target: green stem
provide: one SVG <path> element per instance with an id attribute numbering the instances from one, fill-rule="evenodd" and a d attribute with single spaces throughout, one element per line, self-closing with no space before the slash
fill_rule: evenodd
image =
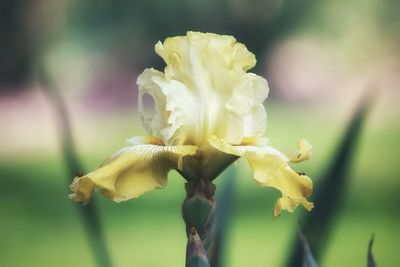
<path id="1" fill-rule="evenodd" d="M 208 255 L 208 251 L 212 242 L 212 234 L 215 223 L 215 218 L 216 202 L 214 197 L 215 191 L 215 187 L 211 182 L 206 179 L 199 179 L 194 181 L 190 181 L 185 185 L 187 196 L 182 207 L 182 216 L 186 225 L 186 231 L 188 240 L 186 258 L 186 267 L 198 267 L 209 266 Z"/>

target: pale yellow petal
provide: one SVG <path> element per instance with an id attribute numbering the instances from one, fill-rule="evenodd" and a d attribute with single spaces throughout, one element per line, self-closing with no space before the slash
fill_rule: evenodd
<path id="1" fill-rule="evenodd" d="M 164 78 L 164 74 L 161 72 L 156 70 L 152 69 L 145 69 L 142 74 L 138 75 L 137 82 L 139 91 L 138 102 L 138 108 L 142 121 L 143 126 L 149 134 L 154 136 L 161 137 L 159 133 L 164 128 L 168 126 L 168 115 L 166 109 L 166 97 L 163 93 L 161 89 L 153 80 L 156 77 Z M 146 100 L 152 100 L 154 103 L 145 103 L 145 98 L 146 96 L 150 98 Z"/>
<path id="2" fill-rule="evenodd" d="M 160 131 L 162 137 L 165 143 L 169 145 L 195 144 L 199 143 L 199 139 L 201 139 L 200 123 L 203 119 L 200 114 L 196 112 L 199 108 L 196 94 L 192 91 L 184 84 L 178 81 L 172 80 L 167 80 L 164 78 L 157 77 L 152 80 L 161 88 L 166 97 L 166 110 L 169 114 L 168 119 L 168 126 L 164 128 Z"/>
<path id="3" fill-rule="evenodd" d="M 228 74 L 228 70 L 236 72 L 244 72 L 252 68 L 256 63 L 254 54 L 248 51 L 244 45 L 236 42 L 236 39 L 232 36 L 209 33 L 193 32 L 189 31 L 186 36 L 179 36 L 167 38 L 163 43 L 158 42 L 155 47 L 156 53 L 163 58 L 167 65 L 165 69 L 165 73 L 168 79 L 175 79 L 185 83 L 190 82 L 197 83 L 195 74 L 202 74 L 207 76 L 219 84 L 224 82 L 227 77 L 221 77 L 220 74 Z"/>
<path id="4" fill-rule="evenodd" d="M 219 136 L 230 143 L 236 144 L 240 144 L 243 138 L 252 137 L 260 137 L 265 132 L 267 117 L 263 102 L 267 98 L 269 90 L 267 82 L 265 79 L 252 73 L 248 73 L 243 75 L 234 87 L 232 96 L 225 104 L 226 113 L 225 120 L 218 122 L 217 127 L 223 127 L 224 130 L 216 131 L 220 133 L 224 132 L 224 134 Z"/>
<path id="5" fill-rule="evenodd" d="M 312 182 L 310 178 L 304 175 L 299 174 L 292 170 L 288 164 L 288 158 L 280 152 L 264 144 L 260 146 L 252 145 L 232 145 L 225 141 L 212 137 L 210 140 L 210 144 L 219 150 L 225 153 L 244 157 L 247 159 L 253 170 L 253 174 L 254 178 L 260 185 L 265 186 L 273 187 L 281 191 L 282 196 L 276 203 L 274 212 L 274 216 L 278 216 L 283 208 L 291 212 L 300 204 L 304 206 L 308 210 L 312 210 L 313 204 L 306 199 L 312 192 Z"/>
<path id="6" fill-rule="evenodd" d="M 285 161 L 288 161 L 288 158 L 284 154 L 277 150 L 269 146 L 268 145 L 268 141 L 264 138 L 243 138 L 244 142 L 240 145 L 233 145 L 226 141 L 222 139 L 220 139 L 215 136 L 211 136 L 208 141 L 210 145 L 222 152 L 238 156 L 242 156 L 245 154 L 251 154 L 257 157 L 262 157 L 270 155 L 280 158 Z"/>
<path id="7" fill-rule="evenodd" d="M 176 80 L 167 80 L 162 72 L 151 69 L 147 69 L 139 76 L 137 81 L 139 90 L 139 109 L 144 127 L 151 134 L 163 140 L 165 144 L 172 145 L 193 144 L 197 143 L 201 136 L 200 123 L 202 119 L 201 115 L 193 110 L 199 110 L 198 106 L 197 95 L 184 84 Z M 154 101 L 154 109 L 150 111 L 145 109 L 144 96 L 149 95 Z"/>
<path id="8" fill-rule="evenodd" d="M 293 152 L 288 155 L 290 161 L 295 163 L 303 161 L 309 159 L 312 154 L 312 147 L 310 143 L 307 140 L 303 139 L 298 142 L 299 150 Z"/>
<path id="9" fill-rule="evenodd" d="M 168 172 L 172 169 L 177 169 L 184 156 L 194 154 L 197 148 L 193 146 L 165 146 L 154 144 L 139 144 L 140 140 L 159 144 L 160 140 L 150 137 L 138 138 L 130 141 L 137 144 L 122 149 L 108 159 L 96 170 L 80 177 L 76 177 L 70 187 L 73 192 L 69 197 L 77 201 L 88 202 L 91 197 L 95 187 L 100 188 L 107 197 L 118 202 L 138 197 L 142 194 L 157 188 L 162 188 L 166 185 Z"/>
<path id="10" fill-rule="evenodd" d="M 237 42 L 235 38 L 231 36 L 196 32 L 188 32 L 186 36 L 179 36 L 168 38 L 162 43 L 158 42 L 155 47 L 156 53 L 162 57 L 166 64 L 164 71 L 165 77 L 158 77 L 150 80 L 167 96 L 166 103 L 166 110 L 170 111 L 168 121 L 171 127 L 166 127 L 161 133 L 163 140 L 169 144 L 195 144 L 200 146 L 207 143 L 207 139 L 211 134 L 238 144 L 243 137 L 254 136 L 260 136 L 265 129 L 266 115 L 265 110 L 262 104 L 268 93 L 267 82 L 262 77 L 246 72 L 256 64 L 255 56 L 242 44 Z M 168 109 L 169 103 L 175 107 L 173 111 Z"/>

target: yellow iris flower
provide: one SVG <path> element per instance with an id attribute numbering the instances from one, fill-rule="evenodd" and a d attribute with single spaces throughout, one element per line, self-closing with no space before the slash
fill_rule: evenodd
<path id="1" fill-rule="evenodd" d="M 144 127 L 151 136 L 135 137 L 129 140 L 129 146 L 122 149 L 105 161 L 98 169 L 83 176 L 76 177 L 70 187 L 73 192 L 69 197 L 74 200 L 89 202 L 95 187 L 99 187 L 106 196 L 117 202 L 135 198 L 148 191 L 166 186 L 168 172 L 174 168 L 188 180 L 201 179 L 213 180 L 228 166 L 239 157 L 246 158 L 254 171 L 254 179 L 261 185 L 273 187 L 281 191 L 282 197 L 278 199 L 275 205 L 274 215 L 278 216 L 283 208 L 291 212 L 300 204 L 310 211 L 314 205 L 306 199 L 312 192 L 312 182 L 309 177 L 295 172 L 289 167 L 288 162 L 297 162 L 308 159 L 311 153 L 311 145 L 303 139 L 299 143 L 299 151 L 286 155 L 269 146 L 267 141 L 263 136 L 266 126 L 266 113 L 263 103 L 269 92 L 267 81 L 256 74 L 246 72 L 257 64 L 255 57 L 243 44 L 237 42 L 234 37 L 209 33 L 188 32 L 186 36 L 167 38 L 164 43 L 158 42 L 155 46 L 155 51 L 165 61 L 166 66 L 163 72 L 150 68 L 144 70 L 137 80 L 139 91 L 138 107 Z M 145 111 L 143 97 L 151 97 L 154 101 L 153 111 Z"/>

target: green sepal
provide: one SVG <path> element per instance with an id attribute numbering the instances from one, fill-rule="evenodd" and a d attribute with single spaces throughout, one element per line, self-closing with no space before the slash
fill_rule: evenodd
<path id="1" fill-rule="evenodd" d="M 188 224 L 196 229 L 203 229 L 208 222 L 213 213 L 214 203 L 207 199 L 201 194 L 195 194 L 190 198 L 186 200 L 183 206 L 183 213 L 184 219 Z"/>
<path id="2" fill-rule="evenodd" d="M 195 228 L 203 244 L 204 248 L 208 251 L 212 238 L 212 232 L 215 220 L 215 215 L 216 205 L 214 196 L 215 192 L 215 186 L 209 181 L 202 179 L 194 183 L 192 182 L 187 183 L 185 187 L 187 192 L 187 196 L 182 207 L 182 215 L 186 225 L 187 235 L 189 239 L 191 229 Z"/>

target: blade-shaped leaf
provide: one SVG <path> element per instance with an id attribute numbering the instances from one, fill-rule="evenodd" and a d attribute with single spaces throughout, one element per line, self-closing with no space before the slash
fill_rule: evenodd
<path id="1" fill-rule="evenodd" d="M 368 250 L 367 263 L 367 267 L 377 267 L 377 265 L 372 252 L 372 249 L 374 241 L 374 236 L 373 234 L 369 242 Z"/>
<path id="2" fill-rule="evenodd" d="M 303 262 L 302 267 L 318 267 L 318 266 L 315 260 L 312 252 L 308 242 L 303 232 L 302 231 L 300 226 L 299 229 L 299 237 L 303 247 Z"/>
<path id="3" fill-rule="evenodd" d="M 71 179 L 66 182 L 70 183 L 77 173 L 83 171 L 83 167 L 78 159 L 75 147 L 68 114 L 65 104 L 62 97 L 55 86 L 47 76 L 44 68 L 39 70 L 39 78 L 42 88 L 48 96 L 50 102 L 55 110 L 62 149 L 62 153 L 67 169 L 67 176 Z M 75 204 L 80 214 L 88 236 L 88 240 L 98 266 L 103 267 L 111 267 L 112 265 L 110 257 L 104 237 L 96 204 L 93 199 L 88 205 Z"/>
<path id="4" fill-rule="evenodd" d="M 358 107 L 346 130 L 330 165 L 324 175 L 322 175 L 321 183 L 317 185 L 314 195 L 313 200 L 315 207 L 303 220 L 303 230 L 308 239 L 311 248 L 314 253 L 316 260 L 320 259 L 328 240 L 333 224 L 334 220 L 346 191 L 349 170 L 353 160 L 357 142 L 360 135 L 363 123 L 370 105 L 370 96 L 368 95 L 361 103 Z M 297 267 L 301 266 L 303 254 L 302 245 L 298 237 L 296 239 L 293 250 L 287 266 L 290 267 Z"/>

